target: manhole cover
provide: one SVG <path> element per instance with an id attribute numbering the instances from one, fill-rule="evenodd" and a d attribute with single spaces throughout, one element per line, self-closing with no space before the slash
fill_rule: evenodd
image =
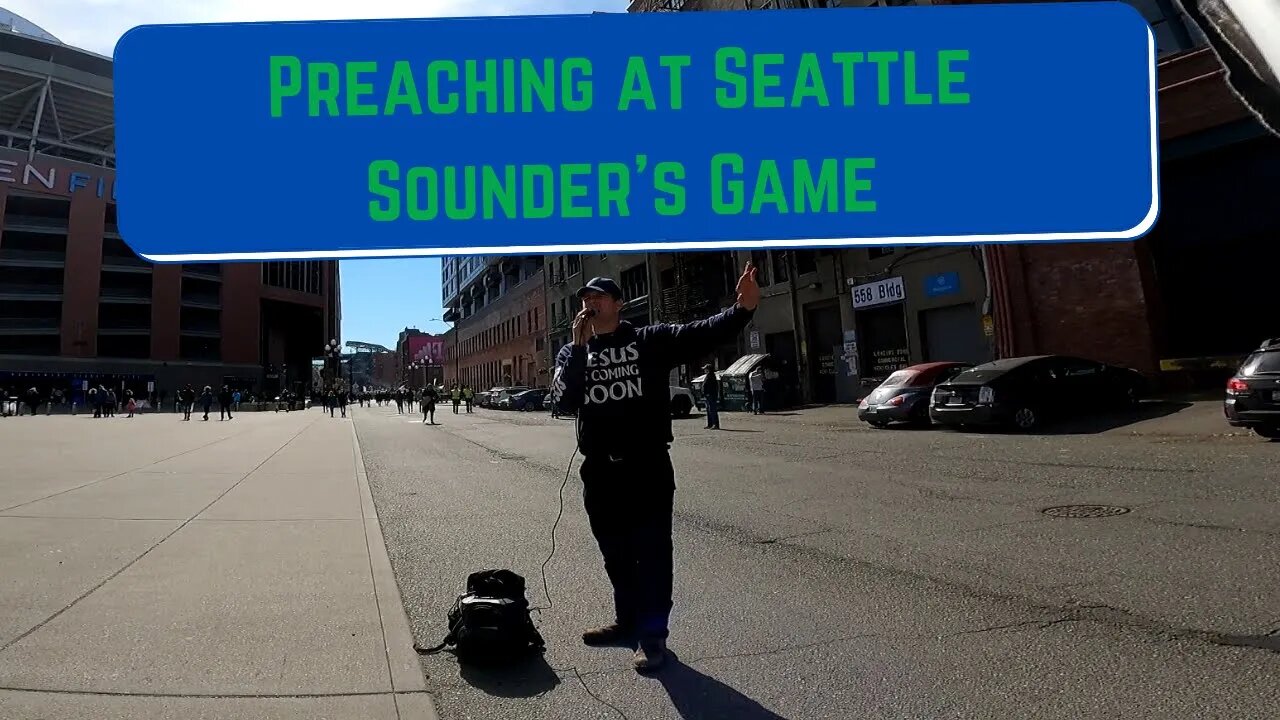
<path id="1" fill-rule="evenodd" d="M 1130 512 L 1129 508 L 1119 506 L 1099 505 L 1067 505 L 1047 508 L 1041 511 L 1045 514 L 1056 517 L 1069 518 L 1096 518 L 1118 516 Z"/>

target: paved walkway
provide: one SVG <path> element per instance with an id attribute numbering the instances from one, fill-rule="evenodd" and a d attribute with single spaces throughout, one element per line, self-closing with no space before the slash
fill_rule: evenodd
<path id="1" fill-rule="evenodd" d="M 182 421 L 171 413 L 101 419 L 84 416 L 0 418 L 0 624 L 0 717 L 13 720 L 99 720 L 103 718 L 412 719 L 435 717 L 386 550 L 351 422 L 312 411 L 290 413 L 242 413 L 231 421 Z"/>

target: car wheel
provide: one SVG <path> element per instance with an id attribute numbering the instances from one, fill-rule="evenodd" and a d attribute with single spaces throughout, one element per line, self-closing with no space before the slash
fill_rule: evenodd
<path id="1" fill-rule="evenodd" d="M 1280 426 L 1255 426 L 1253 429 L 1258 436 L 1271 440 L 1280 439 Z"/>
<path id="2" fill-rule="evenodd" d="M 672 400 L 672 412 L 675 417 L 684 418 L 689 416 L 691 412 L 691 403 L 687 397 L 682 396 L 678 396 Z"/>
<path id="3" fill-rule="evenodd" d="M 920 427 L 929 427 L 933 425 L 933 421 L 928 412 L 928 404 L 924 402 L 920 402 L 912 412 L 910 420 L 913 425 Z"/>
<path id="4" fill-rule="evenodd" d="M 1013 415 L 1013 424 L 1020 430 L 1026 431 L 1034 429 L 1039 424 L 1039 418 L 1034 410 L 1029 407 L 1021 407 Z"/>

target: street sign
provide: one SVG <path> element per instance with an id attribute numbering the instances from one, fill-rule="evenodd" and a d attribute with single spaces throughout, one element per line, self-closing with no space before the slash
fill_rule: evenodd
<path id="1" fill-rule="evenodd" d="M 954 294 L 959 292 L 960 286 L 960 280 L 958 272 L 946 272 L 931 275 L 926 278 L 925 285 L 925 292 L 928 297 L 936 297 Z"/>
<path id="2" fill-rule="evenodd" d="M 861 309 L 904 301 L 905 296 L 903 282 L 900 276 L 856 286 L 852 290 L 852 300 L 854 309 Z"/>
<path id="3" fill-rule="evenodd" d="M 616 13 L 499 17 L 152 25 L 130 29 L 115 47 L 114 83 L 119 225 L 124 240 L 147 261 L 173 262 L 877 245 L 919 245 L 1135 239 L 1149 231 L 1157 215 L 1156 53 L 1152 30 L 1135 9 L 1119 1 L 810 9 L 769 12 Z M 253 201 L 236 204 L 235 212 L 210 212 L 209 198 L 250 187 Z M 1088 52 L 1069 52 L 1044 38 L 1047 27 L 1057 37 L 1090 39 Z M 219 158 L 192 171 L 174 159 Z M 57 182 L 83 186 L 93 178 L 74 174 Z M 763 127 L 799 128 L 797 132 L 760 132 Z"/>
<path id="4" fill-rule="evenodd" d="M 754 350 L 759 350 L 761 346 L 760 337 L 760 333 L 756 330 L 752 330 L 750 333 L 750 347 Z"/>

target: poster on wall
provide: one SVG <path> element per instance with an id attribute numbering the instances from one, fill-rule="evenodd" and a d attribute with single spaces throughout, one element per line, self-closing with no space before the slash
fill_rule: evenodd
<path id="1" fill-rule="evenodd" d="M 867 372 L 869 376 L 879 378 L 886 377 L 896 371 L 907 367 L 910 363 L 909 349 L 905 347 L 876 350 L 871 353 L 871 362 Z"/>
<path id="2" fill-rule="evenodd" d="M 844 343 L 844 358 L 849 378 L 858 376 L 859 372 L 858 345 L 853 341 L 848 341 Z"/>

